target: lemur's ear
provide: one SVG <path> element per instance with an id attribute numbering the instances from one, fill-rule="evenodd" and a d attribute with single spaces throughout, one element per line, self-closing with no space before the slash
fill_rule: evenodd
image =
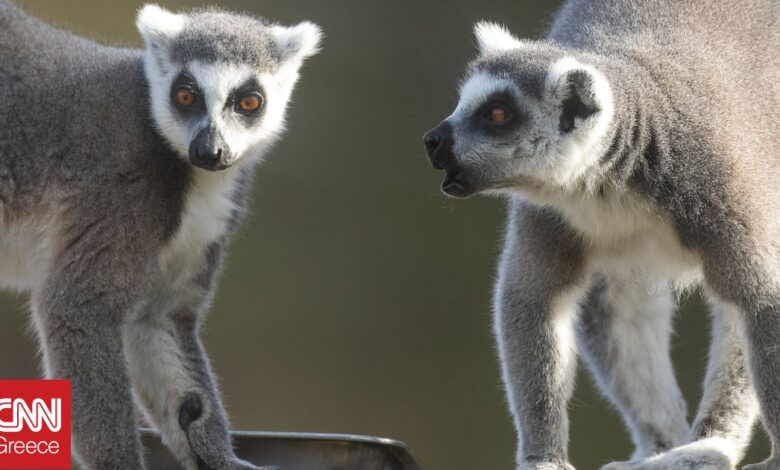
<path id="1" fill-rule="evenodd" d="M 476 38 L 478 48 L 481 54 L 506 51 L 516 49 L 522 47 L 523 43 L 513 35 L 503 26 L 492 22 L 482 21 L 475 24 L 474 29 L 474 34 Z"/>
<path id="2" fill-rule="evenodd" d="M 171 12 L 154 4 L 147 4 L 139 10 L 136 21 L 136 25 L 144 40 L 147 47 L 154 49 L 164 47 L 167 42 L 178 34 L 183 29 L 185 22 L 185 16 Z"/>
<path id="3" fill-rule="evenodd" d="M 613 109 L 613 99 L 608 80 L 602 73 L 592 66 L 581 63 L 575 59 L 568 57 L 556 61 L 550 68 L 546 80 L 546 85 L 548 96 L 560 111 L 559 130 L 563 133 L 568 133 L 582 126 L 594 125 L 591 118 L 599 116 L 611 116 Z"/>
<path id="4" fill-rule="evenodd" d="M 271 27 L 271 33 L 283 61 L 296 60 L 301 61 L 319 52 L 322 33 L 320 27 L 313 23 L 305 21 L 293 26 L 285 26 L 275 25 Z"/>

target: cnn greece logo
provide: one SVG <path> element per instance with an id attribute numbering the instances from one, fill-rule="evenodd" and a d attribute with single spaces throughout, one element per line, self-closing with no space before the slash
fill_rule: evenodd
<path id="1" fill-rule="evenodd" d="M 62 406 L 60 397 L 52 399 L 49 406 L 41 399 L 34 399 L 30 408 L 26 401 L 20 398 L 0 398 L 0 416 L 4 409 L 12 409 L 12 419 L 9 423 L 0 419 L 0 433 L 13 433 L 20 432 L 25 424 L 31 430 L 35 432 L 39 432 L 45 424 L 51 432 L 56 432 L 60 431 L 62 422 L 61 410 Z"/>
<path id="2" fill-rule="evenodd" d="M 0 380 L 0 469 L 67 469 L 71 468 L 70 447 L 70 382 L 65 380 Z"/>

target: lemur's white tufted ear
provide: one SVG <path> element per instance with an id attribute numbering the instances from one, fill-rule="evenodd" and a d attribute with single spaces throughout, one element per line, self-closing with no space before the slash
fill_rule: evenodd
<path id="1" fill-rule="evenodd" d="M 162 46 L 164 42 L 176 36 L 183 28 L 185 24 L 185 16 L 171 12 L 155 4 L 147 4 L 139 10 L 136 21 L 136 26 L 143 37 L 147 47 L 158 47 Z"/>
<path id="2" fill-rule="evenodd" d="M 272 25 L 271 32 L 278 49 L 284 61 L 293 59 L 302 60 L 311 56 L 319 52 L 322 33 L 320 27 L 313 23 L 305 21 L 296 25 L 287 27 L 288 26 Z"/>
<path id="3" fill-rule="evenodd" d="M 506 51 L 522 47 L 523 43 L 508 31 L 505 27 L 493 22 L 482 21 L 475 24 L 474 29 L 474 33 L 476 38 L 479 51 L 483 54 L 487 54 L 493 52 L 497 52 Z"/>
<path id="4" fill-rule="evenodd" d="M 612 91 L 607 77 L 593 66 L 582 63 L 571 57 L 565 57 L 550 65 L 545 85 L 549 97 L 560 110 L 559 130 L 565 134 L 580 127 L 585 123 L 590 123 L 587 127 L 601 127 L 611 119 L 614 108 Z"/>

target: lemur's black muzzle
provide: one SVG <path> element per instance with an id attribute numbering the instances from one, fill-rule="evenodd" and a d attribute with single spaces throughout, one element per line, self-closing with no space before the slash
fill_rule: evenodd
<path id="1" fill-rule="evenodd" d="M 423 140 L 427 154 L 434 168 L 438 170 L 444 169 L 449 167 L 455 163 L 455 157 L 453 153 L 453 131 L 451 125 L 444 121 L 435 128 L 430 130 L 424 135 Z"/>
<path id="2" fill-rule="evenodd" d="M 228 167 L 232 164 L 232 156 L 226 144 L 219 131 L 211 127 L 206 127 L 197 134 L 190 144 L 189 151 L 189 160 L 193 165 L 206 170 L 215 171 L 224 169 Z"/>
<path id="3" fill-rule="evenodd" d="M 445 170 L 445 176 L 441 188 L 444 193 L 452 197 L 460 198 L 469 196 L 475 192 L 467 171 L 460 165 L 454 153 L 453 127 L 445 120 L 436 127 L 425 134 L 423 140 L 427 154 L 434 168 L 438 170 Z"/>

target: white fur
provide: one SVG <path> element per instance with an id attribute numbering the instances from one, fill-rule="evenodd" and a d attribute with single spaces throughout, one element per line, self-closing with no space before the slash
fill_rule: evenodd
<path id="1" fill-rule="evenodd" d="M 662 437 L 673 439 L 669 444 L 675 446 L 686 442 L 689 430 L 686 418 L 685 402 L 678 388 L 669 354 L 672 317 L 676 305 L 668 288 L 654 289 L 636 285 L 632 279 L 612 275 L 607 282 L 608 287 L 603 300 L 609 307 L 609 318 L 608 345 L 603 345 L 610 352 L 608 362 L 599 369 L 609 368 L 609 376 L 596 376 L 599 385 L 620 410 L 631 432 L 636 447 L 632 459 L 647 458 L 655 453 L 658 435 L 648 435 L 647 425 L 651 426 L 653 431 L 662 432 Z"/>
<path id="2" fill-rule="evenodd" d="M 216 241 L 226 233 L 231 216 L 236 209 L 235 203 L 232 197 L 236 181 L 241 171 L 240 167 L 231 167 L 221 171 L 215 172 L 193 168 L 194 176 L 191 187 L 186 196 L 185 206 L 178 231 L 164 248 L 160 255 L 160 268 L 169 281 L 168 285 L 181 289 L 192 276 L 200 265 L 204 253 L 209 244 Z"/>
<path id="3" fill-rule="evenodd" d="M 732 441 L 721 438 L 712 437 L 696 441 L 676 448 L 670 451 L 659 454 L 639 462 L 614 462 L 604 466 L 601 470 L 659 470 L 682 469 L 713 470 L 730 470 L 734 468 L 733 462 L 737 461 L 737 452 Z"/>
<path id="4" fill-rule="evenodd" d="M 591 77 L 593 84 L 593 100 L 599 105 L 599 112 L 585 120 L 577 118 L 572 135 L 562 140 L 557 151 L 559 156 L 551 167 L 549 177 L 558 184 L 565 187 L 570 187 L 582 181 L 584 176 L 593 169 L 608 145 L 604 138 L 612 121 L 614 113 L 614 99 L 608 80 L 600 71 L 589 65 L 581 63 L 570 57 L 565 57 L 552 64 L 548 72 L 545 83 L 546 92 L 550 103 L 555 105 L 557 112 L 550 114 L 557 117 L 560 113 L 559 106 L 566 97 L 567 90 L 561 87 L 561 83 L 566 75 L 575 71 L 584 71 Z"/>
<path id="5" fill-rule="evenodd" d="M 618 277 L 631 278 L 636 284 L 665 286 L 670 279 L 678 290 L 684 290 L 699 283 L 703 276 L 701 260 L 698 254 L 681 246 L 671 221 L 640 196 L 605 186 L 603 196 L 584 189 L 577 192 L 565 192 L 553 187 L 527 185 L 514 190 L 524 198 L 535 203 L 555 207 L 584 237 L 592 251 L 591 270 L 608 272 Z"/>
<path id="6" fill-rule="evenodd" d="M 147 44 L 144 64 L 147 81 L 149 85 L 151 111 L 156 126 L 160 132 L 166 139 L 173 149 L 183 156 L 187 156 L 189 144 L 182 132 L 183 132 L 173 115 L 173 109 L 169 94 L 171 84 L 179 72 L 169 64 L 165 52 Z"/>
<path id="7" fill-rule="evenodd" d="M 175 37 L 183 28 L 186 20 L 185 15 L 176 14 L 154 4 L 147 4 L 139 10 L 136 21 L 136 25 L 146 41 L 151 43 L 155 43 L 162 39 Z"/>
<path id="8" fill-rule="evenodd" d="M 466 81 L 461 84 L 458 103 L 452 114 L 448 119 L 464 119 L 485 102 L 490 95 L 497 92 L 508 91 L 511 93 L 519 94 L 517 87 L 511 80 L 504 78 L 497 77 L 486 72 L 477 72 L 468 77 Z"/>
<path id="9" fill-rule="evenodd" d="M 576 366 L 577 345 L 574 324 L 579 308 L 578 302 L 584 294 L 584 290 L 578 287 L 554 299 L 551 309 L 552 313 L 553 332 L 557 339 L 559 347 L 560 371 L 561 375 L 556 379 L 565 385 L 567 397 L 572 393 L 574 384 L 573 377 Z"/>
<path id="10" fill-rule="evenodd" d="M 474 34 L 476 38 L 478 48 L 481 54 L 488 54 L 507 51 L 523 47 L 523 42 L 518 39 L 513 35 L 503 26 L 493 22 L 481 21 L 474 25 Z"/>
<path id="11" fill-rule="evenodd" d="M 179 399 L 187 393 L 198 388 L 186 366 L 186 361 L 176 340 L 177 332 L 171 316 L 160 314 L 164 311 L 157 311 L 158 315 L 142 318 L 129 324 L 124 333 L 123 343 L 128 363 L 128 371 L 134 385 L 133 391 L 139 401 L 146 406 L 141 407 L 148 422 L 153 425 L 160 431 L 165 443 L 179 461 L 185 463 L 186 468 L 197 468 L 197 463 L 193 456 L 186 434 L 182 432 L 178 420 Z"/>
<path id="12" fill-rule="evenodd" d="M 302 60 L 319 52 L 320 43 L 322 38 L 322 32 L 320 28 L 313 23 L 305 21 L 293 26 L 287 26 L 275 25 L 270 28 L 275 42 L 285 61 L 286 60 Z"/>

